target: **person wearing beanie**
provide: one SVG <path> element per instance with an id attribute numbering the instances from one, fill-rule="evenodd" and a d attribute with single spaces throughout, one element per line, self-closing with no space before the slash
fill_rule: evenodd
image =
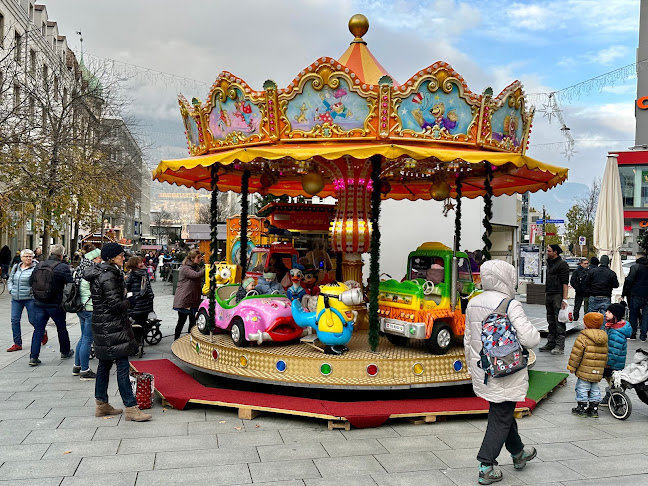
<path id="1" fill-rule="evenodd" d="M 547 261 L 545 295 L 546 314 L 548 325 L 548 332 L 547 341 L 545 345 L 539 348 L 540 351 L 549 351 L 554 355 L 564 354 L 564 345 L 566 333 L 566 323 L 560 322 L 558 316 L 561 309 L 568 306 L 569 265 L 559 256 L 562 251 L 559 245 L 552 244 L 547 247 Z"/>
<path id="2" fill-rule="evenodd" d="M 588 416 L 594 418 L 598 418 L 598 406 L 601 401 L 601 393 L 599 387 L 599 382 L 603 377 L 603 373 L 607 363 L 608 351 L 608 334 L 602 329 L 604 318 L 599 312 L 589 312 L 583 318 L 585 329 L 580 332 L 573 346 L 568 362 L 567 369 L 576 375 L 577 379 L 575 388 L 577 405 L 571 412 L 580 417 Z"/>
<path id="3" fill-rule="evenodd" d="M 130 369 L 129 356 L 136 353 L 139 348 L 128 315 L 130 305 L 126 291 L 122 268 L 124 263 L 124 251 L 120 244 L 108 243 L 101 248 L 102 263 L 85 268 L 83 278 L 90 282 L 93 309 L 92 318 L 92 326 L 95 354 L 98 362 L 95 385 L 95 395 L 96 403 L 95 416 L 100 417 L 122 414 L 122 409 L 113 408 L 109 403 L 108 389 L 111 368 L 115 363 L 118 388 L 123 402 L 126 408 L 125 420 L 138 422 L 150 420 L 152 416 L 143 412 L 139 409 L 131 387 L 129 376 Z"/>
<path id="4" fill-rule="evenodd" d="M 611 302 L 612 289 L 620 287 L 616 273 L 609 268 L 609 257 L 606 255 L 602 255 L 598 266 L 590 270 L 586 280 L 585 285 L 589 292 L 589 311 L 604 314 Z"/>
<path id="5" fill-rule="evenodd" d="M 596 256 L 592 256 L 590 259 L 590 268 L 595 268 L 599 266 L 599 260 Z"/>
<path id="6" fill-rule="evenodd" d="M 284 288 L 277 280 L 277 274 L 269 271 L 265 271 L 261 277 L 260 277 L 256 286 L 257 291 L 261 294 L 270 294 L 274 293 L 281 294 L 285 294 Z"/>
<path id="7" fill-rule="evenodd" d="M 610 386 L 611 384 L 612 371 L 622 370 L 625 366 L 627 351 L 627 339 L 631 336 L 632 330 L 630 324 L 623 320 L 626 308 L 625 303 L 616 303 L 609 305 L 605 313 L 605 330 L 608 336 L 608 357 L 606 366 L 603 375 Z M 606 389 L 606 394 L 601 404 L 607 407 L 611 393 Z"/>
<path id="8" fill-rule="evenodd" d="M 236 296 L 236 302 L 238 303 L 245 298 L 248 294 L 248 292 L 254 291 L 256 286 L 256 282 L 254 278 L 251 277 L 244 279 L 237 291 Z M 255 293 L 258 294 L 258 292 Z"/>
<path id="9" fill-rule="evenodd" d="M 74 281 L 79 291 L 83 309 L 76 313 L 79 319 L 81 331 L 81 337 L 78 342 L 75 351 L 72 373 L 75 376 L 79 376 L 81 381 L 88 381 L 96 379 L 96 374 L 89 368 L 89 360 L 93 340 L 92 325 L 92 318 L 93 306 L 92 302 L 90 284 L 83 276 L 87 268 L 101 263 L 101 250 L 90 244 L 74 273 Z"/>

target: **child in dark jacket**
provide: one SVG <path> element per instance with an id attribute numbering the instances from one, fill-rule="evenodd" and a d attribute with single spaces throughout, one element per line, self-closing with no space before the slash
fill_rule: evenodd
<path id="1" fill-rule="evenodd" d="M 608 354 L 607 365 L 604 371 L 604 375 L 610 387 L 612 371 L 622 370 L 625 366 L 627 350 L 627 340 L 632 334 L 632 327 L 623 318 L 625 314 L 625 305 L 617 303 L 609 305 L 605 314 L 606 322 L 604 328 L 608 335 Z M 606 389 L 606 394 L 600 405 L 608 406 L 610 394 Z"/>
<path id="2" fill-rule="evenodd" d="M 567 368 L 570 372 L 576 374 L 577 380 L 575 389 L 576 393 L 577 407 L 572 408 L 572 413 L 580 417 L 589 416 L 593 418 L 598 418 L 598 406 L 601 400 L 601 395 L 598 382 L 602 379 L 604 369 L 607 363 L 608 353 L 608 334 L 601 328 L 604 320 L 603 315 L 597 312 L 586 313 L 583 319 L 585 329 L 579 334 L 572 349 Z"/>

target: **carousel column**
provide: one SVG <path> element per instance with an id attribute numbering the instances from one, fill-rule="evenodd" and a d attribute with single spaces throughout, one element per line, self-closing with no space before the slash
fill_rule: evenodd
<path id="1" fill-rule="evenodd" d="M 492 244 L 490 237 L 492 233 L 492 226 L 490 222 L 493 216 L 492 209 L 492 203 L 493 191 L 491 183 L 493 179 L 493 169 L 491 165 L 487 160 L 484 163 L 486 171 L 486 177 L 484 183 L 486 193 L 484 197 L 484 210 L 485 216 L 483 219 L 483 225 L 485 230 L 482 237 L 484 243 L 483 254 L 485 260 L 490 260 L 491 256 L 490 251 Z"/>
<path id="2" fill-rule="evenodd" d="M 379 341 L 380 321 L 378 315 L 379 276 L 380 272 L 379 262 L 380 258 L 380 229 L 379 225 L 381 196 L 381 186 L 380 177 L 382 157 L 378 155 L 374 155 L 371 159 L 372 165 L 371 180 L 373 186 L 371 196 L 371 230 L 370 267 L 369 288 L 370 292 L 369 313 L 369 343 L 372 351 L 376 351 Z"/>
<path id="3" fill-rule="evenodd" d="M 217 227 L 218 221 L 218 189 L 217 184 L 219 179 L 217 173 L 218 168 L 215 163 L 211 168 L 211 186 L 212 192 L 210 210 L 210 253 L 209 262 L 210 266 L 209 281 L 209 330 L 215 329 L 215 301 L 216 279 L 216 273 L 215 269 L 218 258 L 218 242 L 217 244 L 218 231 Z"/>
<path id="4" fill-rule="evenodd" d="M 241 199 L 240 238 L 240 264 L 242 268 L 242 274 L 241 281 L 245 280 L 247 269 L 247 258 L 248 236 L 248 202 L 249 179 L 251 175 L 250 171 L 246 169 L 242 175 L 241 184 L 242 182 Z"/>

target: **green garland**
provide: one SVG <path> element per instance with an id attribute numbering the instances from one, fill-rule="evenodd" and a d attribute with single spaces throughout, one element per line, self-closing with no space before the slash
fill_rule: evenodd
<path id="1" fill-rule="evenodd" d="M 210 266 L 209 283 L 209 317 L 208 326 L 212 332 L 215 328 L 215 301 L 216 279 L 216 271 L 215 271 L 218 253 L 218 245 L 217 241 L 218 231 L 218 197 L 219 193 L 217 185 L 219 178 L 217 174 L 218 168 L 218 164 L 213 164 L 211 168 L 211 186 L 212 192 L 210 210 L 210 255 L 209 262 Z"/>
<path id="2" fill-rule="evenodd" d="M 240 236 L 240 264 L 242 268 L 242 280 L 244 280 L 246 276 L 247 267 L 248 225 L 248 198 L 249 180 L 251 175 L 250 171 L 246 169 L 243 174 L 241 182 L 242 183 L 241 200 Z"/>
<path id="3" fill-rule="evenodd" d="M 370 292 L 369 313 L 369 343 L 372 351 L 376 351 L 379 343 L 379 332 L 380 326 L 378 314 L 379 275 L 380 271 L 379 265 L 380 253 L 380 229 L 379 225 L 381 196 L 381 184 L 380 177 L 382 157 L 378 154 L 371 157 L 372 168 L 371 177 L 373 185 L 371 197 L 371 226 L 372 230 L 370 256 L 370 269 L 369 288 Z"/>
<path id="4" fill-rule="evenodd" d="M 492 226 L 490 222 L 493 216 L 492 209 L 492 204 L 493 190 L 491 184 L 493 177 L 493 171 L 490 162 L 486 161 L 484 162 L 486 173 L 484 185 L 486 193 L 484 197 L 484 210 L 485 216 L 483 219 L 483 225 L 485 230 L 482 237 L 483 243 L 484 241 L 483 255 L 485 261 L 491 259 L 490 249 L 492 248 L 492 243 L 489 236 L 492 234 Z"/>
<path id="5" fill-rule="evenodd" d="M 462 174 L 457 178 L 456 185 L 456 199 L 455 222 L 455 250 L 460 252 L 461 242 L 461 232 L 462 228 L 461 221 L 461 208 L 462 186 Z"/>

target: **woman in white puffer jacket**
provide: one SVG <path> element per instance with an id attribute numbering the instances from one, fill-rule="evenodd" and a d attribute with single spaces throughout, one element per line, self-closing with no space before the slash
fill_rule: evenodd
<path id="1" fill-rule="evenodd" d="M 484 385 L 484 371 L 477 365 L 480 360 L 482 321 L 497 308 L 504 298 L 514 299 L 515 293 L 516 272 L 513 266 L 503 260 L 489 260 L 480 267 L 483 292 L 469 301 L 466 311 L 466 325 L 464 339 L 465 354 L 475 394 L 489 402 L 488 424 L 484 439 L 477 458 L 480 462 L 479 484 L 488 484 L 502 479 L 502 472 L 493 468 L 504 444 L 512 456 L 515 469 L 522 469 L 536 454 L 535 448 L 525 448 L 519 436 L 514 416 L 515 404 L 525 399 L 528 388 L 528 373 L 525 369 L 507 377 L 491 378 Z M 528 320 L 520 303 L 513 299 L 508 308 L 508 316 L 515 330 L 520 344 L 527 349 L 533 348 L 538 344 L 540 337 L 538 330 Z"/>

